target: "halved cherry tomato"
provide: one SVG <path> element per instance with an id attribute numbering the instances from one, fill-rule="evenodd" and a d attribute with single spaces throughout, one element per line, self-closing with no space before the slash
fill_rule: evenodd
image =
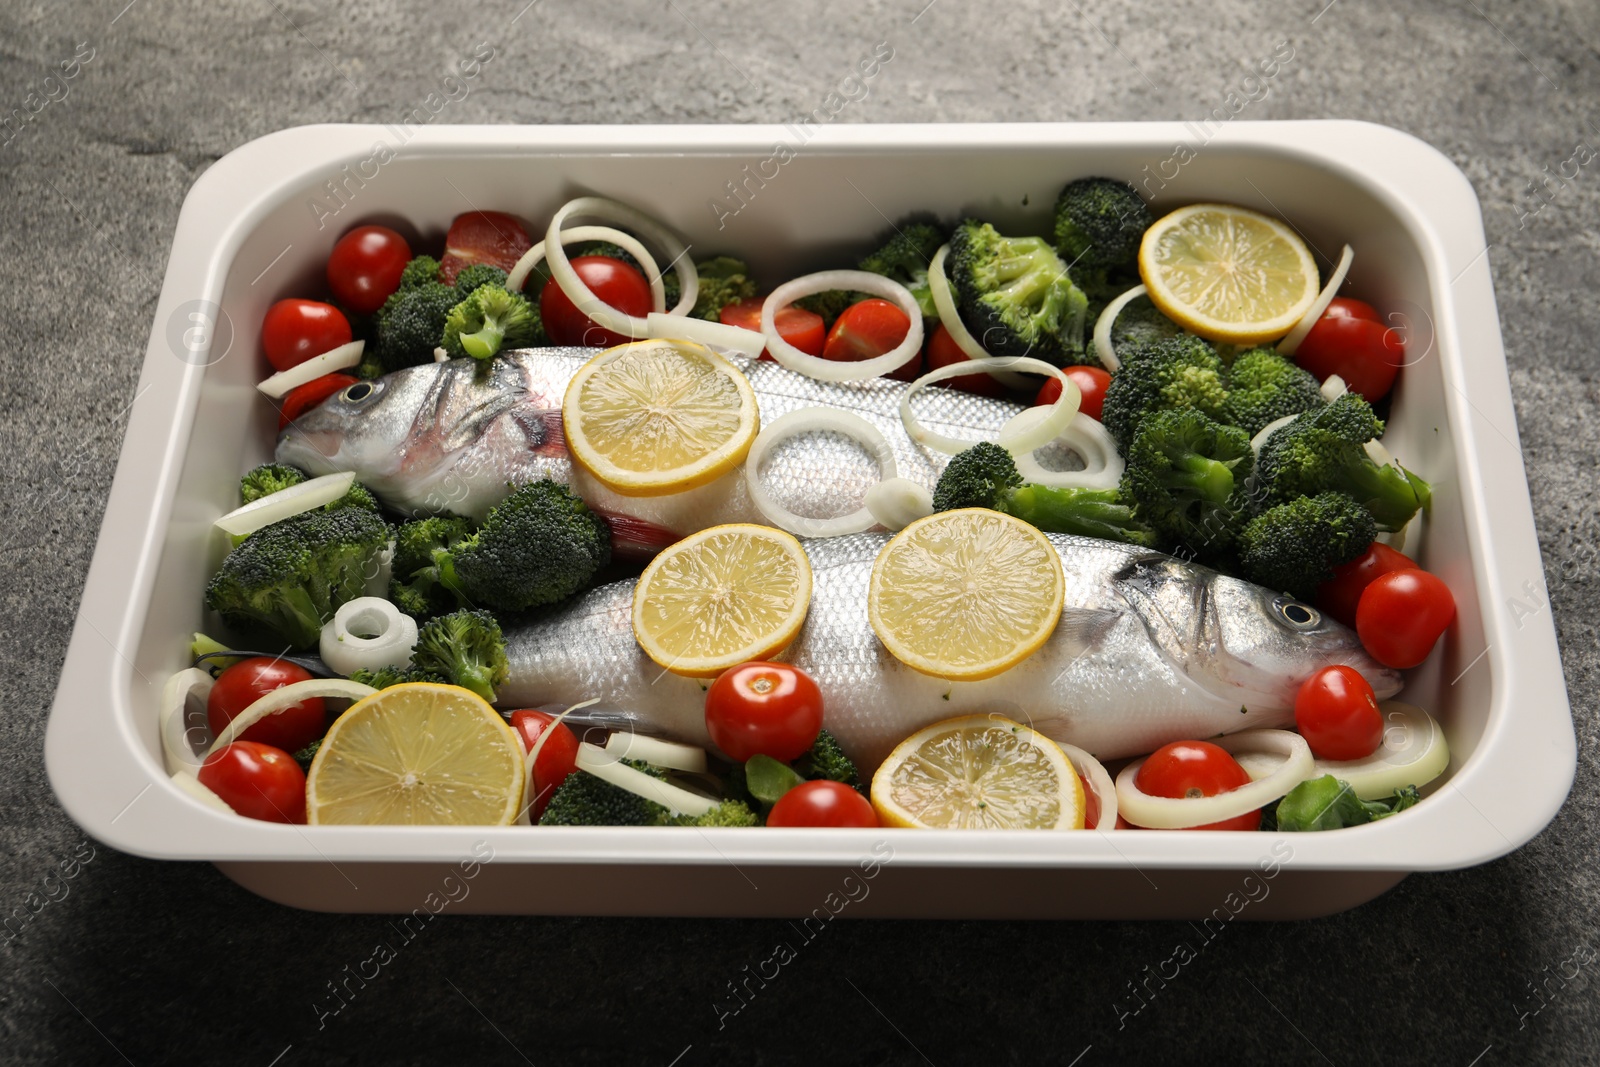
<path id="1" fill-rule="evenodd" d="M 1355 627 L 1357 610 L 1362 593 L 1375 578 L 1392 571 L 1417 567 L 1416 563 L 1407 556 L 1375 540 L 1360 557 L 1350 562 L 1334 568 L 1334 577 L 1317 588 L 1315 602 L 1324 612 L 1347 626 Z"/>
<path id="2" fill-rule="evenodd" d="M 1294 356 L 1295 362 L 1321 380 L 1338 373 L 1350 390 L 1373 402 L 1388 394 L 1405 359 L 1405 347 L 1401 334 L 1381 321 L 1372 307 L 1360 301 L 1337 298 L 1300 343 Z"/>
<path id="3" fill-rule="evenodd" d="M 284 397 L 280 408 L 279 429 L 283 429 L 289 422 L 319 405 L 330 396 L 358 382 L 357 378 L 347 374 L 336 373 L 323 376 L 295 388 Z"/>
<path id="4" fill-rule="evenodd" d="M 540 736 L 549 733 L 534 763 L 532 789 L 529 799 L 529 818 L 532 823 L 538 822 L 555 791 L 577 767 L 578 739 L 564 722 L 556 722 L 556 715 L 534 710 L 512 711 L 510 722 L 523 744 L 525 752 L 532 752 L 539 744 Z"/>
<path id="5" fill-rule="evenodd" d="M 879 823 L 872 805 L 856 790 L 836 781 L 816 780 L 794 787 L 780 797 L 768 815 L 766 825 L 776 827 L 877 827 Z"/>
<path id="6" fill-rule="evenodd" d="M 932 370 L 970 360 L 941 322 L 931 333 L 925 346 L 926 370 Z M 1002 398 L 1008 395 L 1006 387 L 992 375 L 981 373 L 954 377 L 934 384 L 953 388 L 979 395 Z"/>
<path id="7" fill-rule="evenodd" d="M 355 228 L 341 237 L 330 254 L 326 270 L 328 283 L 335 297 L 344 307 L 358 314 L 373 314 L 397 290 L 404 267 L 412 257 L 408 243 L 399 233 L 387 227 L 368 225 Z"/>
<path id="8" fill-rule="evenodd" d="M 1297 693 L 1294 706 L 1296 726 L 1317 758 L 1338 761 L 1362 759 L 1376 751 L 1382 740 L 1384 729 L 1383 720 L 1373 688 L 1357 670 L 1345 664 L 1321 669 L 1304 682 Z"/>
<path id="9" fill-rule="evenodd" d="M 808 310 L 790 305 L 776 310 L 774 318 L 775 328 L 781 338 L 800 351 L 813 356 L 822 356 L 827 332 L 822 317 Z M 718 317 L 721 323 L 761 333 L 761 311 L 764 300 L 762 296 L 722 307 Z M 774 358 L 764 349 L 759 358 L 770 361 Z"/>
<path id="10" fill-rule="evenodd" d="M 1363 592 L 1357 609 L 1356 630 L 1366 650 L 1383 665 L 1398 669 L 1414 667 L 1424 661 L 1455 615 L 1456 608 L 1453 596 L 1444 582 L 1427 571 L 1411 568 L 1386 573 L 1374 579 Z"/>
<path id="11" fill-rule="evenodd" d="M 351 341 L 352 333 L 348 320 L 336 307 L 322 302 L 290 298 L 278 301 L 268 311 L 263 321 L 262 342 L 264 353 L 275 370 L 281 372 Z"/>
<path id="12" fill-rule="evenodd" d="M 306 777 L 289 752 L 270 745 L 240 740 L 230 744 L 208 757 L 197 772 L 198 780 L 242 816 L 269 822 L 304 824 L 306 820 Z"/>
<path id="13" fill-rule="evenodd" d="M 310 680 L 313 675 L 298 665 L 284 660 L 265 657 L 252 657 L 230 666 L 218 677 L 207 700 L 207 719 L 213 735 L 219 735 L 230 722 L 262 696 L 289 684 Z M 322 698 L 309 698 L 280 712 L 268 715 L 239 735 L 241 739 L 295 752 L 323 736 L 326 730 L 326 709 Z"/>
<path id="14" fill-rule="evenodd" d="M 1181 799 L 1213 796 L 1234 790 L 1250 782 L 1250 776 L 1229 752 L 1214 744 L 1204 741 L 1180 741 L 1163 746 L 1147 758 L 1135 776 L 1135 784 L 1147 795 Z M 1260 809 L 1231 819 L 1188 828 L 1194 830 L 1259 830 Z"/>
<path id="15" fill-rule="evenodd" d="M 444 284 L 453 285 L 459 272 L 471 264 L 487 264 L 509 272 L 532 244 L 523 222 L 513 215 L 495 211 L 473 211 L 458 216 L 453 220 L 447 235 L 445 251 L 440 261 L 440 276 Z"/>
<path id="16" fill-rule="evenodd" d="M 818 737 L 823 721 L 823 704 L 819 686 L 806 672 L 786 663 L 752 661 L 726 670 L 708 689 L 704 716 L 711 741 L 731 759 L 741 763 L 760 753 L 782 762 L 790 762 L 807 752 Z"/>
<path id="17" fill-rule="evenodd" d="M 1078 386 L 1081 396 L 1079 411 L 1097 420 L 1101 418 L 1105 393 L 1110 383 L 1110 374 L 1099 368 L 1078 365 L 1064 368 L 1063 373 Z M 1034 401 L 1035 407 L 1052 404 L 1060 397 L 1062 386 L 1058 379 L 1051 377 L 1044 381 Z"/>
<path id="18" fill-rule="evenodd" d="M 570 261 L 578 276 L 597 298 L 617 311 L 643 318 L 652 309 L 652 296 L 648 282 L 639 270 L 618 259 L 602 256 L 580 256 Z M 553 280 L 543 286 L 539 299 L 541 319 L 552 344 L 567 346 L 608 347 L 626 343 L 629 338 L 599 326 L 578 310 L 558 284 Z"/>
<path id="19" fill-rule="evenodd" d="M 870 298 L 853 304 L 840 314 L 829 331 L 822 354 L 823 358 L 834 361 L 853 362 L 862 361 L 884 355 L 904 341 L 911 324 L 904 311 L 890 301 L 878 298 Z M 917 353 L 908 363 L 884 376 L 897 380 L 910 381 L 917 377 L 921 366 L 921 354 Z"/>

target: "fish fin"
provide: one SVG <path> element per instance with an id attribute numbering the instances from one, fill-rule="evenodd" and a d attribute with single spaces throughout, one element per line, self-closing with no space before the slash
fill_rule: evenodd
<path id="1" fill-rule="evenodd" d="M 660 525 L 617 512 L 596 508 L 595 511 L 611 525 L 613 554 L 623 560 L 641 561 L 651 559 L 662 550 L 681 539 L 680 535 Z"/>
<path id="2" fill-rule="evenodd" d="M 528 441 L 529 450 L 537 455 L 554 458 L 566 458 L 568 454 L 561 411 L 537 404 L 530 403 L 517 405 L 509 413 Z"/>
<path id="3" fill-rule="evenodd" d="M 1099 645 L 1116 625 L 1124 618 L 1126 613 L 1120 609 L 1097 608 L 1075 608 L 1071 606 L 1064 608 L 1055 633 L 1077 650 L 1089 650 Z"/>

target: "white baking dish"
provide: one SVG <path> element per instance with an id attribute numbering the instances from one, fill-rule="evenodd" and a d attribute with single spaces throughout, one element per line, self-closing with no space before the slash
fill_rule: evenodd
<path id="1" fill-rule="evenodd" d="M 1571 786 L 1576 751 L 1516 432 L 1478 204 L 1465 176 L 1435 149 L 1389 128 L 1350 122 L 1166 124 L 770 127 L 305 127 L 261 138 L 220 159 L 195 185 L 183 208 L 113 488 L 49 724 L 45 758 L 61 804 L 95 838 L 125 851 L 158 858 L 209 860 L 253 892 L 303 908 L 379 912 L 448 906 L 455 911 L 634 914 L 926 916 L 1308 916 L 1357 905 L 1414 871 L 1473 866 L 1518 848 L 1549 822 Z M 156 706 L 163 680 L 183 663 L 189 633 L 202 626 L 212 519 L 231 506 L 238 473 L 269 455 L 275 424 L 254 388 L 264 365 L 255 340 L 264 311 L 279 297 L 317 294 L 324 259 L 338 234 L 359 220 L 381 220 L 435 243 L 457 212 L 494 207 L 542 221 L 567 197 L 591 191 L 635 203 L 685 233 L 699 253 L 734 251 L 770 281 L 839 261 L 906 211 L 974 212 L 1004 227 L 1040 226 L 1065 180 L 1094 173 L 1132 178 L 1163 206 L 1210 198 L 1237 202 L 1292 219 L 1324 257 L 1348 241 L 1358 250 L 1350 284 L 1384 312 L 1404 312 L 1415 362 L 1400 378 L 1388 443 L 1436 487 L 1419 559 L 1454 589 L 1459 620 L 1404 694 L 1444 722 L 1453 753 L 1448 779 L 1404 817 L 1325 834 L 1025 833 L 878 831 L 285 827 L 235 818 L 210 810 L 172 786 L 162 768 Z M 444 879 L 471 856 L 491 856 L 461 894 Z"/>

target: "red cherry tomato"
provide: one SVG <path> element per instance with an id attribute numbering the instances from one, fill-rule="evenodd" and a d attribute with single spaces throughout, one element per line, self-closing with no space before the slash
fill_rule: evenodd
<path id="1" fill-rule="evenodd" d="M 643 274 L 630 265 L 614 258 L 599 256 L 581 256 L 570 260 L 574 270 L 596 297 L 617 311 L 638 317 L 645 317 L 653 307 L 650 287 Z M 553 278 L 541 291 L 539 301 L 542 321 L 552 344 L 567 346 L 609 347 L 625 343 L 630 339 L 598 325 L 580 312 Z"/>
<path id="2" fill-rule="evenodd" d="M 412 257 L 409 245 L 400 234 L 386 227 L 369 225 L 355 228 L 340 238 L 331 252 L 327 266 L 327 279 L 335 298 L 345 307 L 358 314 L 373 314 L 398 289 L 403 268 Z"/>
<path id="3" fill-rule="evenodd" d="M 232 743 L 209 756 L 197 773 L 198 780 L 242 816 L 269 822 L 300 824 L 306 823 L 306 777 L 289 752 L 270 745 L 241 740 Z"/>
<path id="4" fill-rule="evenodd" d="M 942 367 L 969 361 L 969 357 L 961 349 L 941 322 L 935 327 L 925 346 L 926 369 L 931 371 Z M 1007 397 L 1007 389 L 999 380 L 988 374 L 980 373 L 958 376 L 935 384 L 954 388 L 979 395 L 1000 398 Z"/>
<path id="5" fill-rule="evenodd" d="M 1378 400 L 1390 391 L 1400 368 L 1405 363 L 1405 347 L 1400 332 L 1381 322 L 1347 315 L 1329 316 L 1325 313 L 1302 341 L 1294 356 L 1295 362 L 1321 380 L 1338 373 L 1352 392 L 1358 393 L 1370 402 Z"/>
<path id="6" fill-rule="evenodd" d="M 1416 564 L 1412 559 L 1382 543 L 1374 541 L 1361 556 L 1350 562 L 1334 568 L 1334 577 L 1318 586 L 1315 601 L 1324 612 L 1347 626 L 1355 627 L 1357 608 L 1363 591 L 1377 576 L 1397 570 L 1415 568 Z"/>
<path id="7" fill-rule="evenodd" d="M 804 672 L 786 663 L 754 661 L 731 668 L 718 677 L 707 693 L 705 717 L 711 741 L 731 759 L 741 763 L 760 753 L 782 762 L 790 762 L 808 751 L 818 736 L 824 719 L 821 692 L 813 679 Z"/>
<path id="8" fill-rule="evenodd" d="M 1148 795 L 1172 798 L 1189 798 L 1208 797 L 1234 790 L 1250 782 L 1249 775 L 1228 751 L 1212 743 L 1203 741 L 1180 741 L 1163 746 L 1146 759 L 1135 776 L 1135 785 Z M 1231 819 L 1188 828 L 1194 830 L 1259 830 L 1260 809 Z"/>
<path id="9" fill-rule="evenodd" d="M 1080 773 L 1078 776 L 1083 790 L 1085 801 L 1085 813 L 1084 824 L 1086 828 L 1093 829 L 1098 827 L 1101 810 L 1101 805 L 1099 796 L 1093 789 L 1087 779 Z"/>
<path id="10" fill-rule="evenodd" d="M 264 353 L 274 370 L 281 372 L 351 341 L 352 333 L 348 320 L 337 308 L 325 303 L 299 299 L 285 299 L 277 302 L 269 309 L 263 321 L 262 342 Z"/>
<path id="11" fill-rule="evenodd" d="M 534 764 L 529 816 L 531 822 L 538 822 L 555 791 L 576 768 L 578 739 L 564 722 L 556 722 L 556 716 L 535 710 L 512 711 L 510 722 L 523 744 L 526 753 L 538 747 L 540 737 L 548 732 L 548 737 L 539 751 Z"/>
<path id="12" fill-rule="evenodd" d="M 1453 596 L 1443 580 L 1417 567 L 1390 572 L 1376 577 L 1361 595 L 1356 614 L 1356 630 L 1367 652 L 1388 667 L 1399 669 L 1414 667 L 1423 661 L 1454 617 L 1456 609 Z"/>
<path id="13" fill-rule="evenodd" d="M 877 827 L 879 823 L 872 805 L 857 791 L 837 781 L 819 780 L 807 782 L 788 791 L 778 800 L 769 814 L 766 825 L 778 827 Z"/>
<path id="14" fill-rule="evenodd" d="M 1382 716 L 1372 686 L 1353 668 L 1343 664 L 1322 669 L 1302 684 L 1295 700 L 1295 724 L 1317 758 L 1337 761 L 1363 759 L 1376 751 L 1382 740 L 1384 728 Z"/>
<path id="15" fill-rule="evenodd" d="M 207 701 L 207 718 L 213 735 L 219 735 L 230 722 L 262 696 L 286 685 L 308 680 L 313 676 L 303 668 L 285 660 L 257 657 L 244 660 L 224 670 L 213 686 Z M 326 728 L 326 710 L 322 698 L 310 698 L 279 712 L 267 716 L 241 733 L 240 739 L 295 752 L 324 735 Z"/>
<path id="16" fill-rule="evenodd" d="M 1110 374 L 1099 368 L 1084 366 L 1069 366 L 1062 372 L 1078 386 L 1081 396 L 1079 411 L 1099 421 L 1102 414 L 1104 397 L 1110 382 Z M 1058 379 L 1052 377 L 1045 380 L 1034 401 L 1035 407 L 1053 404 L 1060 396 L 1062 387 Z"/>
<path id="17" fill-rule="evenodd" d="M 522 221 L 513 215 L 495 211 L 473 211 L 458 216 L 453 220 L 447 235 L 445 251 L 440 261 L 440 276 L 444 284 L 453 285 L 459 272 L 472 264 L 487 264 L 509 272 L 532 244 Z"/>
<path id="18" fill-rule="evenodd" d="M 774 318 L 774 325 L 780 337 L 799 350 L 809 355 L 822 356 L 825 344 L 826 330 L 823 318 L 812 311 L 790 305 L 776 310 Z M 722 307 L 718 319 L 724 324 L 761 332 L 761 310 L 765 298 L 756 297 Z M 760 359 L 772 361 L 773 357 L 764 350 Z"/>
<path id="19" fill-rule="evenodd" d="M 1376 322 L 1382 321 L 1376 309 L 1367 302 L 1351 298 L 1335 297 L 1330 301 L 1321 318 L 1356 318 Z"/>
<path id="20" fill-rule="evenodd" d="M 872 298 L 854 303 L 838 316 L 828 334 L 822 354 L 823 358 L 834 361 L 855 362 L 882 356 L 896 347 L 904 340 L 911 326 L 910 320 L 898 306 L 888 300 Z M 884 376 L 903 381 L 913 381 L 920 369 L 921 359 L 919 353 L 906 364 Z"/>
<path id="21" fill-rule="evenodd" d="M 348 374 L 335 373 L 320 377 L 293 389 L 284 397 L 279 412 L 279 430 L 283 429 L 289 422 L 319 405 L 330 396 L 356 383 L 360 380 Z"/>

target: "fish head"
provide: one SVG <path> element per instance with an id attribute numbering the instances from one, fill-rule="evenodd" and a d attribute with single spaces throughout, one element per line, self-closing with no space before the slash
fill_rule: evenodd
<path id="1" fill-rule="evenodd" d="M 357 381 L 291 421 L 280 433 L 276 449 L 276 461 L 300 468 L 315 476 L 352 470 L 369 477 L 376 473 L 397 471 L 402 461 L 417 418 L 434 386 L 431 366 L 410 367 L 370 381 Z"/>

